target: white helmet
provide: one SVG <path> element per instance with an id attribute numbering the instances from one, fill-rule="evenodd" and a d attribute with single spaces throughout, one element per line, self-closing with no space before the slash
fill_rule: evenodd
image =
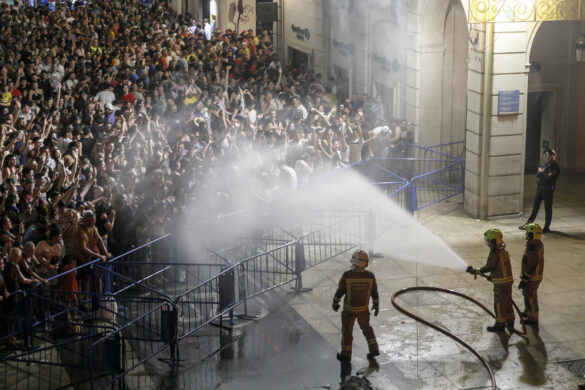
<path id="1" fill-rule="evenodd" d="M 363 268 L 367 267 L 369 259 L 369 257 L 367 253 L 363 250 L 358 250 L 353 253 L 351 260 L 351 264 L 358 267 L 363 267 Z"/>

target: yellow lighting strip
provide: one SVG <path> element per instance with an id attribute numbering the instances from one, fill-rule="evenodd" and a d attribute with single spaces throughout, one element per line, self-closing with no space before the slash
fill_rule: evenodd
<path id="1" fill-rule="evenodd" d="M 585 0 L 469 0 L 469 23 L 519 22 L 552 21 L 585 20 Z"/>

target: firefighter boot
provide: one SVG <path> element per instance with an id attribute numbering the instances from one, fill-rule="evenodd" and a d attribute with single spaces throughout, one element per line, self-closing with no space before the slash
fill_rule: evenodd
<path id="1" fill-rule="evenodd" d="M 380 367 L 377 361 L 374 357 L 369 357 L 369 353 L 368 356 L 368 360 L 369 366 L 368 368 L 373 370 L 377 372 L 378 370 L 379 372 Z"/>
<path id="2" fill-rule="evenodd" d="M 485 329 L 489 332 L 501 332 L 505 331 L 505 325 L 503 324 L 497 323 L 492 326 L 489 326 Z"/>
<path id="3" fill-rule="evenodd" d="M 538 332 L 539 328 L 539 325 L 538 320 L 531 319 L 527 319 L 524 321 L 525 325 L 531 325 L 534 329 L 534 330 Z"/>

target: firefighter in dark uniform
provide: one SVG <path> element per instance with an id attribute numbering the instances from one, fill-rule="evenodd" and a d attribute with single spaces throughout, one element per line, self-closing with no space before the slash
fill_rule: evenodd
<path id="1" fill-rule="evenodd" d="M 519 229 L 524 230 L 526 225 L 534 222 L 539 211 L 540 205 L 543 200 L 545 204 L 545 223 L 543 229 L 543 233 L 547 233 L 550 232 L 550 226 L 552 219 L 552 212 L 553 196 L 556 185 L 556 180 L 560 173 L 560 169 L 556 161 L 556 151 L 552 149 L 548 149 L 545 151 L 546 161 L 542 166 L 538 168 L 537 177 L 538 178 L 536 194 L 534 200 L 532 212 L 525 224 L 519 226 Z"/>
<path id="2" fill-rule="evenodd" d="M 515 318 L 511 295 L 512 292 L 513 278 L 509 255 L 505 247 L 502 232 L 498 229 L 489 229 L 484 234 L 485 241 L 490 248 L 490 252 L 485 266 L 479 269 L 473 269 L 470 273 L 479 274 L 489 273 L 488 279 L 494 284 L 494 309 L 496 317 L 496 323 L 492 326 L 488 326 L 487 330 L 491 332 L 499 332 L 504 331 L 506 327 L 511 331 L 513 330 Z"/>
<path id="3" fill-rule="evenodd" d="M 532 324 L 538 331 L 538 319 L 539 311 L 537 290 L 542 280 L 544 263 L 544 247 L 541 240 L 542 232 L 542 228 L 537 224 L 529 224 L 525 226 L 526 232 L 526 240 L 527 240 L 525 252 L 522 259 L 521 278 L 519 288 L 522 289 L 525 306 L 525 311 L 521 314 L 526 317 L 525 324 Z"/>
<path id="4" fill-rule="evenodd" d="M 337 354 L 337 358 L 341 361 L 351 361 L 353 334 L 353 327 L 356 319 L 364 335 L 368 344 L 369 350 L 367 357 L 371 366 L 379 367 L 375 359 L 379 354 L 378 346 L 374 332 L 369 322 L 370 315 L 369 310 L 369 306 L 370 296 L 373 300 L 373 304 L 372 309 L 377 317 L 379 310 L 379 297 L 375 277 L 373 273 L 365 270 L 369 259 L 367 253 L 362 250 L 358 250 L 352 255 L 351 262 L 352 266 L 351 270 L 345 272 L 340 279 L 337 290 L 333 299 L 332 307 L 334 311 L 338 310 L 340 306 L 339 302 L 344 295 L 343 310 L 341 314 L 342 331 L 341 352 Z"/>

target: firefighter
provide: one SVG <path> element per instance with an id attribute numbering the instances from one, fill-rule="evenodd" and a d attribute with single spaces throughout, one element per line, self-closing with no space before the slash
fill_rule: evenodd
<path id="1" fill-rule="evenodd" d="M 522 290 L 524 298 L 525 310 L 522 314 L 526 319 L 524 324 L 532 324 L 538 331 L 538 316 L 539 312 L 537 291 L 543 277 L 544 255 L 544 247 L 541 238 L 544 230 L 537 224 L 532 223 L 525 226 L 526 232 L 526 248 L 522 259 L 521 280 L 518 287 Z"/>
<path id="2" fill-rule="evenodd" d="M 484 238 L 488 247 L 490 247 L 490 252 L 485 266 L 479 269 L 472 269 L 471 273 L 477 275 L 490 272 L 488 279 L 494 284 L 494 306 L 496 318 L 495 325 L 486 327 L 488 332 L 499 332 L 504 331 L 506 327 L 513 332 L 515 318 L 511 295 L 512 291 L 513 277 L 509 255 L 505 247 L 502 232 L 498 229 L 489 229 L 484 234 Z"/>
<path id="3" fill-rule="evenodd" d="M 352 353 L 353 329 L 356 318 L 368 344 L 369 350 L 367 357 L 371 367 L 379 367 L 375 359 L 379 354 L 378 346 L 374 332 L 369 322 L 370 315 L 369 308 L 370 295 L 373 300 L 372 310 L 377 317 L 379 311 L 379 297 L 375 277 L 373 273 L 365 270 L 368 264 L 369 258 L 367 253 L 361 249 L 353 253 L 351 260 L 352 268 L 343 274 L 339 282 L 338 287 L 333 299 L 332 307 L 334 311 L 338 311 L 341 298 L 345 295 L 341 317 L 342 329 L 341 352 L 337 354 L 337 359 L 343 362 L 350 362 Z"/>

